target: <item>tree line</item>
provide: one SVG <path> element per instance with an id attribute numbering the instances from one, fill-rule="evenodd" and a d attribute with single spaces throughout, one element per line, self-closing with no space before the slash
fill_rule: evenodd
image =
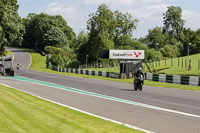
<path id="1" fill-rule="evenodd" d="M 99 6 L 96 12 L 90 14 L 87 23 L 87 31 L 82 31 L 76 36 L 72 29 L 63 18 L 61 15 L 52 16 L 44 13 L 37 14 L 31 13 L 25 18 L 21 18 L 18 14 L 18 7 L 17 0 L 0 0 L 0 54 L 5 54 L 5 46 L 14 46 L 27 47 L 41 50 L 50 55 L 49 60 L 54 65 L 64 67 L 76 67 L 80 64 L 86 63 L 86 55 L 88 58 L 88 62 L 91 62 L 99 60 L 99 53 L 101 50 L 112 49 L 136 49 L 145 50 L 146 56 L 145 58 L 149 60 L 157 60 L 166 57 L 178 57 L 187 55 L 188 47 L 190 47 L 190 54 L 195 54 L 200 52 L 200 29 L 196 31 L 184 27 L 185 22 L 182 18 L 182 10 L 180 7 L 172 6 L 168 7 L 168 9 L 163 15 L 163 27 L 157 27 L 150 29 L 145 37 L 138 39 L 134 38 L 133 31 L 137 29 L 138 20 L 133 18 L 129 13 L 123 13 L 119 11 L 112 11 L 106 3 Z"/>

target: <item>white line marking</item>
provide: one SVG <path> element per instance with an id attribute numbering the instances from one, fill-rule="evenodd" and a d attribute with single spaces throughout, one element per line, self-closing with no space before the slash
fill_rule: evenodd
<path id="1" fill-rule="evenodd" d="M 147 130 L 134 126 L 127 124 L 117 121 L 107 118 L 100 116 L 84 111 L 77 108 L 72 107 L 67 105 L 56 102 L 52 100 L 47 99 L 36 95 L 32 93 L 24 91 L 8 85 L 0 83 L 0 85 L 1 85 L 17 90 L 24 93 L 29 94 L 40 99 L 54 103 L 64 107 L 66 107 L 79 112 L 86 114 L 102 119 L 118 124 L 123 125 L 130 128 L 142 131 L 148 133 L 154 133 L 154 132 Z"/>
<path id="2" fill-rule="evenodd" d="M 27 54 L 29 54 L 30 60 L 28 67 L 28 69 L 29 69 L 32 63 L 32 57 L 30 53 L 28 51 Z"/>
<path id="3" fill-rule="evenodd" d="M 49 82 L 37 80 L 29 78 L 23 77 L 21 78 L 29 79 L 33 80 L 33 81 L 26 81 L 22 79 L 14 79 L 12 80 L 17 80 L 25 82 L 29 82 L 34 84 L 38 84 L 44 86 L 55 88 L 62 90 L 68 91 L 81 94 L 86 95 L 87 95 L 100 98 L 104 99 L 118 102 L 123 103 L 124 103 L 137 106 L 151 109 L 162 111 L 173 113 L 177 114 L 182 115 L 193 117 L 200 118 L 200 116 L 198 115 L 187 113 L 179 111 L 168 109 L 156 106 L 146 104 L 137 102 L 124 99 L 119 98 L 106 95 L 104 95 L 97 93 L 86 91 L 70 87 L 68 87 L 56 84 Z M 73 91 L 66 88 L 74 89 L 74 91 Z M 50 85 L 48 85 L 44 83 L 48 83 Z M 34 81 L 35 81 L 36 82 L 32 82 Z M 88 94 L 91 93 L 93 94 Z M 65 87 L 66 89 L 64 89 Z M 6 77 L 5 78 L 6 80 Z"/>

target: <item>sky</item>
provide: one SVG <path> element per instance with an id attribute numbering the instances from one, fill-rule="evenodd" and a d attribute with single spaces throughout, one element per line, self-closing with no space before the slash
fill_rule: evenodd
<path id="1" fill-rule="evenodd" d="M 198 0 L 18 0 L 19 8 L 19 15 L 26 18 L 29 13 L 46 13 L 50 15 L 62 15 L 65 20 L 66 20 L 68 25 L 69 25 L 77 35 L 81 30 L 87 31 L 86 26 L 87 28 L 87 22 L 90 13 L 95 13 L 99 5 L 103 3 L 108 4 L 110 9 L 113 11 L 117 10 L 124 13 L 128 12 L 128 13 L 132 15 L 133 19 L 138 19 L 139 21 L 137 25 L 137 29 L 133 33 L 133 37 L 137 38 L 144 37 L 148 34 L 148 30 L 152 29 L 158 26 L 158 27 L 163 26 L 163 13 L 167 12 L 167 7 L 173 5 L 181 7 L 182 11 L 182 17 L 186 22 L 184 27 L 189 28 L 195 31 L 200 28 L 200 7 L 199 9 L 200 1 Z"/>

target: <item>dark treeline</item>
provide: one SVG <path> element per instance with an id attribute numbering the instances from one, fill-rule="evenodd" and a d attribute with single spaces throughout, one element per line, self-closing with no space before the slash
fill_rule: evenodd
<path id="1" fill-rule="evenodd" d="M 86 60 L 86 56 L 88 56 L 88 62 L 98 61 L 100 50 L 109 49 L 136 49 L 145 50 L 146 55 L 145 58 L 149 60 L 156 60 L 161 59 L 164 57 L 176 57 L 188 55 L 188 46 L 191 54 L 197 54 L 200 50 L 200 29 L 196 31 L 193 31 L 184 27 L 186 21 L 182 19 L 182 11 L 180 7 L 172 6 L 168 7 L 168 9 L 163 15 L 163 27 L 156 27 L 149 30 L 147 35 L 143 38 L 135 39 L 133 33 L 137 26 L 138 20 L 133 18 L 129 13 L 122 13 L 119 11 L 111 11 L 108 6 L 104 4 L 100 5 L 95 13 L 91 13 L 87 22 L 87 32 L 82 31 L 76 36 L 72 29 L 63 18 L 63 17 L 59 15 L 53 16 L 43 13 L 38 14 L 30 13 L 27 18 L 21 18 L 18 14 L 18 9 L 17 0 L 0 0 L 0 53 L 5 55 L 5 51 L 4 47 L 9 45 L 14 46 L 27 47 L 41 50 L 49 54 L 51 58 L 49 58 L 53 65 L 65 67 L 75 67 L 79 64 L 83 64 Z"/>

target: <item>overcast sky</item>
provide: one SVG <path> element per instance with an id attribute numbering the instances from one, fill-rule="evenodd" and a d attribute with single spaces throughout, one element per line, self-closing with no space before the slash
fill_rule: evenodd
<path id="1" fill-rule="evenodd" d="M 139 20 L 136 31 L 134 31 L 134 37 L 138 38 L 143 37 L 147 35 L 149 29 L 153 29 L 157 26 L 163 26 L 163 13 L 167 12 L 167 7 L 171 5 L 180 6 L 183 11 L 183 18 L 186 22 L 185 27 L 190 28 L 194 30 L 200 29 L 200 7 L 199 9 L 200 1 L 198 0 L 18 0 L 19 8 L 19 15 L 26 18 L 29 13 L 39 13 L 43 12 L 52 15 L 62 15 L 65 19 L 70 27 L 72 27 L 75 33 L 79 34 L 78 33 L 82 30 L 86 31 L 86 23 L 89 18 L 88 15 L 97 11 L 98 6 L 103 3 L 109 4 L 110 9 L 114 11 L 118 10 L 124 13 L 129 12 L 132 16 L 135 20 L 135 18 Z"/>

